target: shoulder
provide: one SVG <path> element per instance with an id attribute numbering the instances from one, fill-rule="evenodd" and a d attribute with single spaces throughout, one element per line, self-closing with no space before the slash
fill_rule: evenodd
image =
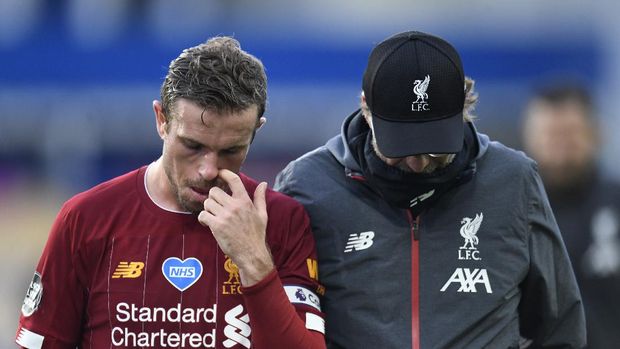
<path id="1" fill-rule="evenodd" d="M 487 154 L 493 158 L 503 160 L 508 160 L 510 164 L 520 166 L 532 166 L 536 163 L 523 152 L 523 151 L 511 148 L 498 141 L 490 141 L 488 144 Z"/>
<path id="2" fill-rule="evenodd" d="M 497 141 L 489 141 L 486 151 L 479 159 L 479 164 L 483 166 L 491 166 L 493 171 L 496 175 L 506 174 L 504 175 L 513 175 L 520 174 L 529 177 L 538 171 L 536 162 L 530 158 L 522 151 L 511 148 Z"/>
<path id="3" fill-rule="evenodd" d="M 104 182 L 86 191 L 79 193 L 68 200 L 63 207 L 64 212 L 80 212 L 99 211 L 104 210 L 109 207 L 117 205 L 122 198 L 128 198 L 131 193 L 136 193 L 137 186 L 144 174 L 145 167 L 143 167 Z"/>
<path id="4" fill-rule="evenodd" d="M 78 194 L 66 201 L 57 216 L 51 229 L 49 239 L 57 242 L 70 243 L 74 252 L 87 240 L 100 238 L 99 232 L 103 234 L 107 231 L 101 227 L 106 226 L 114 212 L 122 211 L 128 206 L 122 203 L 134 204 L 138 199 L 137 195 L 131 193 L 136 193 L 135 184 L 139 169 L 98 185 L 88 190 Z"/>
<path id="5" fill-rule="evenodd" d="M 542 204 L 546 199 L 546 194 L 538 170 L 536 162 L 530 158 L 522 151 L 516 150 L 496 141 L 489 141 L 486 150 L 476 161 L 477 174 L 480 183 L 496 192 L 500 192 L 511 197 L 515 207 L 520 203 L 525 208 L 533 203 L 537 206 Z"/>
<path id="6" fill-rule="evenodd" d="M 346 181 L 345 168 L 342 164 L 327 147 L 322 146 L 306 154 L 291 162 L 278 174 L 274 188 L 276 190 L 290 195 L 297 198 L 296 192 L 306 192 L 310 190 L 315 194 L 334 186 L 334 184 L 344 185 Z"/>
<path id="7" fill-rule="evenodd" d="M 297 176 L 307 176 L 324 172 L 328 167 L 338 163 L 330 151 L 324 146 L 320 147 L 307 153 L 292 161 L 281 171 L 280 176 L 286 177 Z"/>

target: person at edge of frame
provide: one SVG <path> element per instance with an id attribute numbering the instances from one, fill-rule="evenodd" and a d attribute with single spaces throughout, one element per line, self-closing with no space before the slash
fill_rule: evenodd
<path id="1" fill-rule="evenodd" d="M 620 332 L 616 329 L 620 321 L 620 225 L 620 184 L 602 173 L 598 162 L 601 151 L 601 138 L 594 104 L 585 84 L 576 80 L 550 79 L 535 89 L 524 111 L 522 137 L 525 150 L 538 164 L 541 176 L 570 257 L 583 300 L 586 318 L 588 349 L 606 349 L 620 346 Z"/>

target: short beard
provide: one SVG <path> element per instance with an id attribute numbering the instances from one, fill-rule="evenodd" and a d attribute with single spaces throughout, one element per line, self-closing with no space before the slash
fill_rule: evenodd
<path id="1" fill-rule="evenodd" d="M 438 169 L 443 168 L 450 164 L 454 157 L 450 157 L 444 162 L 438 161 L 435 159 L 431 158 L 427 166 L 419 173 L 422 174 L 430 174 Z M 372 143 L 373 149 L 378 157 L 387 164 L 388 158 L 381 153 L 379 149 L 377 144 L 376 139 L 373 134 Z M 401 160 L 395 167 L 404 172 L 409 173 L 415 173 Z"/>
<path id="2" fill-rule="evenodd" d="M 180 194 L 178 187 L 174 186 L 176 187 L 172 190 L 176 190 L 176 194 L 179 205 L 183 208 L 184 211 L 189 212 L 193 214 L 198 214 L 205 209 L 203 203 L 195 202 L 187 200 L 184 199 Z"/>
<path id="3" fill-rule="evenodd" d="M 179 205 L 185 212 L 189 212 L 193 214 L 199 214 L 204 208 L 203 203 L 195 202 L 190 201 L 185 199 L 181 194 L 178 184 L 174 180 L 171 167 L 164 164 L 164 170 L 168 179 L 169 184 L 172 191 L 176 198 Z"/>

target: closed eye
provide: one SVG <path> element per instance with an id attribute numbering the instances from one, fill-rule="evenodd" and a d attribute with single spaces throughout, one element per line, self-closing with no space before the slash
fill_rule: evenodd
<path id="1" fill-rule="evenodd" d="M 202 144 L 186 139 L 184 139 L 183 138 L 182 143 L 187 149 L 194 150 L 198 150 L 202 148 L 203 147 Z"/>
<path id="2" fill-rule="evenodd" d="M 234 155 L 240 152 L 245 147 L 232 147 L 234 148 L 229 148 L 221 150 L 221 154 L 224 155 Z"/>

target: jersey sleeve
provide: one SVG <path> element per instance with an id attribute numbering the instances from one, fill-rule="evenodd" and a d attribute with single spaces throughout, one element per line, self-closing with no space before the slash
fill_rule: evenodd
<path id="1" fill-rule="evenodd" d="M 253 344 L 258 348 L 278 349 L 283 348 L 316 349 L 325 348 L 324 332 L 325 326 L 319 298 L 322 290 L 318 280 L 318 268 L 315 245 L 308 216 L 302 206 L 290 198 L 286 198 L 284 205 L 272 207 L 268 210 L 269 217 L 268 226 L 268 243 L 271 249 L 276 269 L 259 283 L 247 288 L 243 288 L 243 293 L 252 325 Z"/>
<path id="2" fill-rule="evenodd" d="M 277 257 L 274 256 L 278 273 L 287 297 L 303 318 L 312 319 L 305 324 L 309 329 L 324 333 L 323 315 L 321 311 L 320 298 L 325 291 L 319 281 L 319 274 L 315 242 L 311 229 L 310 220 L 303 206 L 295 202 L 292 210 L 288 212 L 283 227 L 288 228 L 283 233 L 286 238 L 285 243 Z"/>
<path id="3" fill-rule="evenodd" d="M 542 182 L 536 171 L 534 171 L 529 198 L 528 212 L 530 268 L 528 275 L 522 285 L 523 294 L 520 306 L 520 325 L 523 337 L 531 340 L 534 347 L 553 347 L 580 348 L 585 347 L 585 316 L 580 294 L 567 252 L 544 190 Z"/>
<path id="4" fill-rule="evenodd" d="M 46 244 L 23 303 L 16 336 L 16 343 L 25 348 L 75 348 L 80 339 L 86 291 L 79 279 L 75 264 L 75 253 L 78 244 L 75 233 L 75 224 L 71 217 L 70 211 L 66 204 L 58 215 L 52 227 Z"/>
<path id="5" fill-rule="evenodd" d="M 243 288 L 243 294 L 252 326 L 252 347 L 258 349 L 287 349 L 291 348 L 302 349 L 326 349 L 324 331 L 316 328 L 308 328 L 308 316 L 315 316 L 313 312 L 296 311 L 294 307 L 287 296 L 276 270 L 275 270 L 257 284 Z M 305 313 L 305 318 L 301 317 L 301 313 Z"/>

